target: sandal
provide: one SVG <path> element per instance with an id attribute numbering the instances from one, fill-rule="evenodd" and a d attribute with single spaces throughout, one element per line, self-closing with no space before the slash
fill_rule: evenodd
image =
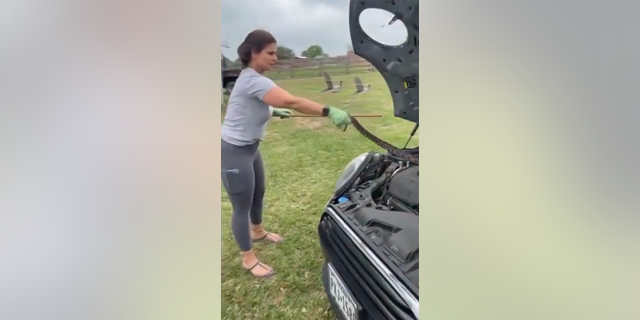
<path id="1" fill-rule="evenodd" d="M 256 277 L 263 278 L 268 278 L 274 275 L 275 274 L 275 270 L 273 268 L 269 268 L 265 265 L 262 262 L 258 261 L 250 268 L 244 268 L 250 273 L 254 276 Z M 265 269 L 267 269 L 265 270 L 271 269 L 271 271 L 264 275 L 260 276 L 253 273 L 251 272 L 257 265 L 259 265 Z"/>
<path id="2" fill-rule="evenodd" d="M 251 240 L 255 242 L 267 240 L 267 237 L 272 236 L 272 238 L 276 238 L 277 237 L 273 234 L 267 231 L 265 235 L 261 237 L 256 239 L 253 239 Z M 281 235 L 278 239 L 274 241 L 272 240 L 268 240 L 274 243 L 279 243 L 283 241 L 283 237 Z"/>

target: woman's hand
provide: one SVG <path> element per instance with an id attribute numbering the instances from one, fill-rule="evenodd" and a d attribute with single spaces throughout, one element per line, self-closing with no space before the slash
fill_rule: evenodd
<path id="1" fill-rule="evenodd" d="M 272 111 L 272 116 L 276 117 L 280 117 L 281 119 L 290 118 L 292 114 L 292 113 L 290 110 L 278 108 L 273 108 Z"/>
<path id="2" fill-rule="evenodd" d="M 344 131 L 346 131 L 347 128 L 350 123 L 351 125 L 351 119 L 348 113 L 340 109 L 335 107 L 329 106 L 329 111 L 328 118 L 330 118 L 334 124 L 335 125 L 340 129 Z"/>

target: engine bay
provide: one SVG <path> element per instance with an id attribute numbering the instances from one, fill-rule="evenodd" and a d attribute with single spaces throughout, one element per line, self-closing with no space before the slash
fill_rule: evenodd
<path id="1" fill-rule="evenodd" d="M 398 273 L 399 278 L 406 280 L 408 286 L 417 289 L 419 285 L 418 274 L 419 232 L 419 165 L 393 155 L 371 152 L 366 159 L 368 159 L 346 184 L 331 200 L 330 205 L 340 213 L 354 229 L 358 231 L 363 239 L 367 239 L 370 247 L 376 250 L 390 268 Z M 419 148 L 403 150 L 417 156 Z"/>

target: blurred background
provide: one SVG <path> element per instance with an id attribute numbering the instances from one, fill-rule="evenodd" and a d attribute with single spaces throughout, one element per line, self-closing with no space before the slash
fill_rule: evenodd
<path id="1" fill-rule="evenodd" d="M 218 103 L 218 91 L 210 89 L 220 85 L 218 57 L 220 5 L 180 1 L 150 3 L 142 1 L 8 1 L 0 3 L 0 80 L 1 163 L 0 238 L 0 319 L 195 319 L 216 317 L 218 265 L 220 231 L 217 136 L 220 115 L 210 107 Z"/>
<path id="2" fill-rule="evenodd" d="M 435 1 L 421 5 L 423 51 L 428 58 L 421 61 L 423 97 L 421 102 L 423 163 L 421 186 L 424 202 L 421 238 L 423 253 L 432 262 L 422 263 L 422 309 L 432 319 L 635 319 L 640 317 L 639 296 L 640 239 L 639 220 L 639 164 L 637 95 L 634 88 L 637 84 L 637 48 L 632 48 L 631 18 L 618 3 L 561 1 L 512 2 L 504 1 Z"/>

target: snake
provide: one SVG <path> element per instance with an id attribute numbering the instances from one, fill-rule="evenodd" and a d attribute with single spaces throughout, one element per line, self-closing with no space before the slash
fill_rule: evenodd
<path id="1" fill-rule="evenodd" d="M 350 115 L 350 119 L 352 124 L 357 131 L 362 135 L 374 143 L 388 152 L 392 155 L 401 158 L 406 159 L 413 164 L 418 165 L 420 160 L 414 155 L 405 150 L 398 148 L 376 136 L 363 127 L 356 118 Z"/>

